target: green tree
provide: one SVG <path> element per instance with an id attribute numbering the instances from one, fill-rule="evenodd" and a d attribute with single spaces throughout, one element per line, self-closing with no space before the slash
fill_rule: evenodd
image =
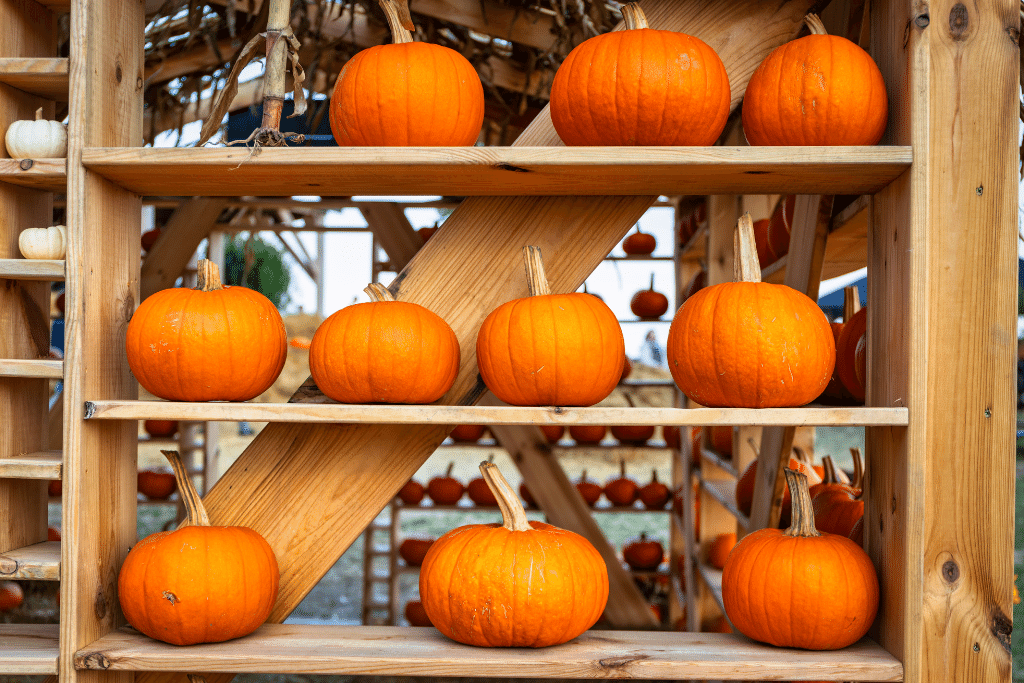
<path id="1" fill-rule="evenodd" d="M 290 273 L 282 255 L 274 246 L 257 236 L 241 237 L 239 236 L 225 246 L 225 270 L 222 279 L 225 284 L 246 286 L 266 296 L 279 310 L 289 303 L 288 291 L 290 280 Z"/>

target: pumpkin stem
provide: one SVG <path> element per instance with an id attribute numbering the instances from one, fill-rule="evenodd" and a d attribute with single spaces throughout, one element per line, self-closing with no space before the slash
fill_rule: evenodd
<path id="1" fill-rule="evenodd" d="M 850 449 L 854 464 L 854 475 L 852 485 L 855 489 L 863 490 L 863 486 L 864 470 L 862 456 L 860 449 L 856 447 L 851 447 Z"/>
<path id="2" fill-rule="evenodd" d="M 446 469 L 445 473 L 445 477 L 450 478 L 452 477 L 452 474 L 454 466 L 454 462 L 450 462 Z"/>
<path id="3" fill-rule="evenodd" d="M 224 288 L 220 279 L 218 266 L 213 262 L 207 259 L 201 259 L 198 264 L 197 281 L 197 290 L 205 292 L 220 290 Z"/>
<path id="4" fill-rule="evenodd" d="M 841 483 L 837 475 L 834 461 L 831 455 L 827 455 L 822 459 L 824 472 L 823 483 L 831 485 Z"/>
<path id="5" fill-rule="evenodd" d="M 640 541 L 641 543 L 645 543 L 647 540 L 646 533 L 647 532 L 643 531 L 641 532 Z"/>
<path id="6" fill-rule="evenodd" d="M 545 274 L 541 251 L 539 247 L 533 246 L 526 246 L 523 250 L 530 296 L 537 296 L 548 295 L 551 293 L 549 284 Z"/>
<path id="7" fill-rule="evenodd" d="M 815 528 L 814 515 L 807 482 L 807 476 L 786 467 L 785 474 L 792 499 L 791 518 L 791 526 L 783 533 L 788 536 L 809 537 L 822 536 Z"/>
<path id="8" fill-rule="evenodd" d="M 844 287 L 844 306 L 843 317 L 844 323 L 849 321 L 860 310 L 861 306 L 859 298 L 859 288 L 854 285 Z"/>
<path id="9" fill-rule="evenodd" d="M 370 283 L 363 291 L 368 294 L 372 301 L 377 302 L 397 301 L 391 293 L 388 288 L 379 283 Z"/>
<path id="10" fill-rule="evenodd" d="M 35 111 L 35 120 L 38 121 L 42 120 L 43 116 L 43 111 L 42 106 Z"/>
<path id="11" fill-rule="evenodd" d="M 811 13 L 805 16 L 804 21 L 810 31 L 811 34 L 818 35 L 828 35 L 824 25 L 822 21 L 818 15 Z"/>
<path id="12" fill-rule="evenodd" d="M 179 529 L 186 526 L 210 526 L 210 522 L 200 497 L 189 475 L 186 467 L 178 452 L 174 450 L 162 450 L 161 452 L 168 460 L 174 472 L 179 493 L 186 511 L 186 519 L 179 525 Z"/>
<path id="13" fill-rule="evenodd" d="M 583 469 L 581 473 L 580 479 L 579 481 L 584 483 L 587 479 L 587 470 Z"/>
<path id="14" fill-rule="evenodd" d="M 651 483 L 658 483 L 657 477 L 657 473 L 656 469 L 652 469 L 652 478 Z"/>
<path id="15" fill-rule="evenodd" d="M 501 512 L 504 527 L 510 531 L 528 531 L 532 529 L 527 518 L 525 511 L 516 494 L 495 465 L 489 462 L 484 462 L 479 465 L 482 477 L 495 497 Z"/>
<path id="16" fill-rule="evenodd" d="M 622 478 L 626 478 L 626 465 L 625 460 L 624 458 L 620 458 L 620 474 Z"/>
<path id="17" fill-rule="evenodd" d="M 739 220 L 734 236 L 734 282 L 761 282 L 761 271 L 758 259 L 751 215 L 747 211 Z"/>
<path id="18" fill-rule="evenodd" d="M 404 20 L 401 6 L 394 0 L 378 0 L 380 5 L 383 10 L 392 35 L 394 44 L 409 43 L 414 42 L 413 37 L 409 29 L 414 28 L 410 17 L 407 24 Z M 408 14 L 407 4 L 405 7 L 405 14 Z"/>
<path id="19" fill-rule="evenodd" d="M 654 292 L 654 287 L 655 275 L 652 271 L 651 275 L 649 292 L 650 291 Z"/>
<path id="20" fill-rule="evenodd" d="M 625 25 L 626 30 L 633 30 L 650 28 L 645 15 L 636 2 L 629 2 L 621 8 L 621 12 Z"/>

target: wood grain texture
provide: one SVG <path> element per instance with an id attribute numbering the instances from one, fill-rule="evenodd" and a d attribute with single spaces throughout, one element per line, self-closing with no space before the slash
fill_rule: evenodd
<path id="1" fill-rule="evenodd" d="M 0 459 L 0 478 L 25 479 L 60 479 L 62 475 L 62 453 L 58 451 L 46 451 L 26 454 Z"/>
<path id="2" fill-rule="evenodd" d="M 722 579 L 723 571 L 715 568 L 705 562 L 698 563 L 697 569 L 697 573 L 710 596 L 713 598 L 722 614 L 725 615 L 725 610 L 722 595 Z"/>
<path id="3" fill-rule="evenodd" d="M 521 147 L 385 148 L 263 148 L 257 156 L 242 148 L 164 148 L 88 149 L 83 154 L 84 165 L 122 187 L 144 195 L 270 196 L 318 194 L 364 195 L 435 194 L 449 196 L 596 195 L 670 195 L 704 193 L 731 193 L 826 192 L 836 194 L 870 193 L 881 189 L 910 166 L 910 149 L 903 147 L 814 148 L 728 147 L 649 147 L 551 148 Z"/>
<path id="4" fill-rule="evenodd" d="M 0 672 L 11 675 L 49 675 L 57 673 L 58 646 L 58 626 L 54 624 L 0 624 Z"/>
<path id="5" fill-rule="evenodd" d="M 64 102 L 68 101 L 69 59 L 65 58 L 42 57 L 36 58 L 9 58 L 0 58 L 0 83 L 5 83 L 20 90 L 51 100 Z"/>
<path id="6" fill-rule="evenodd" d="M 384 249 L 388 256 L 391 269 L 397 272 L 403 269 L 423 245 L 423 239 L 418 235 L 409 222 L 402 207 L 386 202 L 367 202 L 358 207 L 377 241 Z"/>
<path id="7" fill-rule="evenodd" d="M 7 159 L 0 159 L 0 184 L 4 184 L 23 187 L 50 192 L 64 193 L 67 188 L 67 175 L 66 171 L 67 163 L 65 159 Z M 52 220 L 48 218 L 47 225 Z"/>
<path id="8" fill-rule="evenodd" d="M 63 362 L 58 360 L 43 360 L 39 359 L 17 360 L 4 359 L 0 361 L 0 377 L 40 378 L 51 379 L 60 379 L 63 375 Z"/>
<path id="9" fill-rule="evenodd" d="M 142 300 L 162 289 L 173 287 L 201 241 L 206 238 L 214 227 L 227 202 L 223 199 L 202 197 L 193 197 L 183 201 L 163 227 L 163 232 L 146 255 L 141 268 L 140 281 L 140 295 Z"/>
<path id="10" fill-rule="evenodd" d="M 748 516 L 740 512 L 736 504 L 736 479 L 731 476 L 720 476 L 717 472 L 715 477 L 705 477 L 702 473 L 699 479 L 701 490 L 719 506 L 729 513 L 730 517 L 734 519 L 739 528 L 726 528 L 718 530 L 708 529 L 709 533 L 714 532 L 714 534 L 735 531 L 742 533 L 750 527 L 750 520 Z M 717 469 L 723 475 L 727 473 L 714 466 L 712 460 L 705 458 L 709 465 L 709 471 L 713 472 Z M 702 514 L 705 509 L 702 502 Z M 728 527 L 728 524 L 720 524 L 724 527 Z M 702 531 L 701 539 L 705 538 Z M 712 536 L 708 541 L 714 540 Z"/>
<path id="11" fill-rule="evenodd" d="M 735 635 L 717 634 L 610 631 L 589 631 L 566 644 L 547 648 L 478 648 L 454 643 L 432 628 L 392 627 L 307 626 L 266 624 L 250 636 L 223 643 L 182 648 L 155 641 L 128 629 L 114 632 L 75 655 L 75 666 L 100 670 L 168 671 L 182 664 L 184 657 L 193 670 L 239 673 L 257 669 L 268 672 L 297 673 L 393 675 L 423 675 L 434 672 L 447 677 L 482 677 L 687 679 L 704 678 L 726 680 L 759 678 L 788 679 L 811 676 L 824 680 L 861 681 L 900 681 L 903 670 L 898 661 L 866 638 L 844 650 L 826 652 L 773 648 Z"/>
<path id="12" fill-rule="evenodd" d="M 0 579 L 18 579 L 60 581 L 60 542 L 52 541 L 44 541 L 21 548 L 8 551 L 0 554 Z"/>
<path id="13" fill-rule="evenodd" d="M 65 262 L 61 260 L 51 260 L 16 258 L 1 258 L 0 263 L 0 278 L 6 279 L 29 280 L 48 281 L 52 282 L 63 281 L 65 276 Z"/>

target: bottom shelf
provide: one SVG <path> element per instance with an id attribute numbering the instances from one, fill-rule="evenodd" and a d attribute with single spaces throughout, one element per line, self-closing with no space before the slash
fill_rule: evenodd
<path id="1" fill-rule="evenodd" d="M 0 624 L 0 673 L 15 675 L 56 675 L 58 671 L 58 648 L 59 624 Z"/>
<path id="2" fill-rule="evenodd" d="M 75 654 L 76 669 L 152 671 L 246 672 L 465 677 L 697 679 L 705 680 L 806 679 L 845 681 L 901 681 L 903 674 L 901 662 L 867 638 L 848 648 L 829 652 L 784 649 L 759 644 L 737 635 L 698 633 L 591 631 L 564 645 L 538 649 L 480 648 L 456 644 L 432 628 L 266 624 L 248 637 L 222 643 L 183 647 L 157 642 L 126 627 L 107 635 Z"/>

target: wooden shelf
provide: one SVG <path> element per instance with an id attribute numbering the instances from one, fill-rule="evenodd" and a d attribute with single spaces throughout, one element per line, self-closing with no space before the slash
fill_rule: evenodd
<path id="1" fill-rule="evenodd" d="M 699 477 L 700 485 L 707 493 L 713 497 L 734 516 L 736 517 L 738 523 L 744 530 L 749 529 L 750 523 L 749 517 L 738 510 L 735 500 L 736 480 L 707 480 Z"/>
<path id="2" fill-rule="evenodd" d="M 19 479 L 42 479 L 46 480 L 61 479 L 62 475 L 62 451 L 45 451 L 26 454 L 10 458 L 0 458 L 0 478 Z"/>
<path id="3" fill-rule="evenodd" d="M 67 164 L 66 159 L 7 159 L 0 159 L 0 182 L 18 185 L 46 191 L 61 193 L 65 192 L 67 183 L 66 168 Z"/>
<path id="4" fill-rule="evenodd" d="M 0 82 L 50 100 L 67 102 L 69 97 L 69 58 L 0 58 Z"/>
<path id="5" fill-rule="evenodd" d="M 712 595 L 723 615 L 725 614 L 725 609 L 722 594 L 722 579 L 723 571 L 703 563 L 696 563 L 697 573 Z"/>
<path id="6" fill-rule="evenodd" d="M 740 475 L 735 468 L 731 458 L 727 458 L 710 449 L 702 449 L 702 458 L 708 461 L 715 466 L 725 471 L 738 479 Z"/>
<path id="7" fill-rule="evenodd" d="M 4 553 L 0 553 L 0 578 L 7 579 L 50 580 L 55 581 L 60 580 L 60 541 L 46 541 Z"/>
<path id="8" fill-rule="evenodd" d="M 59 624 L 0 624 L 0 673 L 7 675 L 56 675 L 58 671 L 58 650 Z"/>
<path id="9" fill-rule="evenodd" d="M 827 679 L 847 681 L 902 681 L 903 669 L 899 661 L 867 638 L 840 651 L 814 651 L 778 648 L 759 644 L 737 635 L 675 632 L 591 631 L 564 645 L 546 648 L 479 648 L 454 643 L 432 628 L 266 624 L 249 636 L 223 643 L 184 647 L 161 643 L 126 628 L 111 632 L 75 654 L 76 669 L 150 671 L 179 671 L 184 667 L 193 671 L 236 673 L 306 673 L 356 675 L 471 677 L 697 679 L 737 680 L 766 679 Z"/>
<path id="10" fill-rule="evenodd" d="M 909 417 L 907 408 L 851 407 L 811 407 L 768 409 L 708 408 L 689 409 L 671 408 L 592 407 L 588 408 L 560 407 L 457 406 L 435 405 L 361 405 L 278 403 L 192 403 L 161 401 L 115 400 L 96 400 L 85 402 L 85 419 L 126 420 L 167 419 L 173 420 L 218 421 L 405 424 L 610 425 L 668 425 L 691 426 L 723 425 L 850 426 L 907 426 Z"/>
<path id="11" fill-rule="evenodd" d="M 0 259 L 0 278 L 9 279 L 43 281 L 63 281 L 65 277 L 65 260 L 19 259 Z"/>
<path id="12" fill-rule="evenodd" d="M 863 194 L 877 192 L 905 171 L 913 160 L 910 147 L 830 147 L 570 147 L 340 148 L 262 149 L 257 156 L 245 148 L 84 148 L 82 162 L 88 169 L 137 194 L 190 196 L 373 195 L 517 196 L 530 195 L 655 195 L 749 193 Z"/>
<path id="13" fill-rule="evenodd" d="M 396 507 L 403 511 L 417 510 L 424 511 L 447 511 L 470 512 L 492 512 L 496 514 L 501 514 L 498 506 L 486 507 L 468 504 L 444 505 L 410 505 L 399 502 Z M 665 513 L 670 511 L 668 507 L 660 509 L 650 509 L 633 506 L 613 506 L 605 504 L 589 508 L 592 512 L 605 513 Z M 525 508 L 527 512 L 543 512 L 535 507 L 531 506 Z"/>
<path id="14" fill-rule="evenodd" d="M 0 377 L 40 378 L 49 379 L 63 379 L 63 361 L 57 360 L 40 359 L 38 360 L 0 360 Z"/>

